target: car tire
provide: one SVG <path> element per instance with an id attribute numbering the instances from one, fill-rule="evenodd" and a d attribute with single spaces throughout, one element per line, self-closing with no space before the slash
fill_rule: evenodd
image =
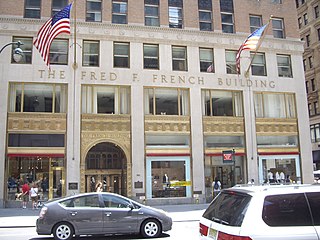
<path id="1" fill-rule="evenodd" d="M 145 221 L 144 221 L 142 225 L 141 226 L 141 235 L 145 238 L 154 238 L 158 237 L 161 233 L 162 232 L 161 228 L 161 224 L 157 220 L 153 219 L 149 219 Z"/>
<path id="2" fill-rule="evenodd" d="M 56 225 L 53 230 L 54 239 L 57 240 L 68 240 L 72 239 L 74 233 L 74 229 L 73 229 L 72 225 L 66 222 L 61 222 Z"/>

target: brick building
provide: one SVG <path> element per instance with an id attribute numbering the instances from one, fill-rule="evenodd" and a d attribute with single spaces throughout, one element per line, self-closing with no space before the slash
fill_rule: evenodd
<path id="1" fill-rule="evenodd" d="M 15 206 L 15 194 L 19 189 L 16 184 L 26 181 L 39 183 L 42 199 L 82 192 L 94 191 L 95 184 L 99 181 L 103 182 L 104 191 L 116 192 L 150 204 L 190 203 L 211 201 L 211 184 L 216 177 L 220 179 L 224 188 L 253 179 L 258 183 L 282 181 L 279 175 L 287 175 L 297 182 L 312 182 L 312 167 L 307 105 L 302 61 L 303 47 L 299 34 L 294 1 L 211 0 L 77 0 L 73 2 L 71 17 L 71 35 L 61 34 L 53 41 L 50 51 L 51 70 L 49 71 L 32 43 L 38 31 L 48 18 L 68 4 L 66 0 L 24 0 L 0 1 L 0 45 L 21 41 L 24 54 L 22 61 L 17 63 L 12 56 L 15 44 L 1 52 L 0 97 L 1 106 L 0 143 L 1 162 L 0 169 L 0 199 L 5 207 Z M 273 17 L 258 53 L 244 51 L 241 56 L 241 75 L 236 74 L 236 54 L 239 47 L 250 33 L 268 22 L 271 14 Z M 246 77 L 245 73 L 253 56 L 253 61 Z"/>

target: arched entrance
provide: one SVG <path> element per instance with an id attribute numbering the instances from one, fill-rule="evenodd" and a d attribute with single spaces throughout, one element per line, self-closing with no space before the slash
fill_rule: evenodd
<path id="1" fill-rule="evenodd" d="M 101 182 L 103 191 L 117 193 L 126 196 L 127 194 L 127 160 L 125 155 L 123 151 L 120 147 L 113 143 L 108 142 L 104 142 L 96 145 L 91 148 L 88 152 L 86 156 L 85 163 L 85 192 L 90 192 L 95 191 L 96 186 L 98 182 Z"/>

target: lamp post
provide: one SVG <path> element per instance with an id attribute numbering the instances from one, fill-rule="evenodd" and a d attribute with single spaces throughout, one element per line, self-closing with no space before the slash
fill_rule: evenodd
<path id="1" fill-rule="evenodd" d="M 25 45 L 20 41 L 16 41 L 18 42 L 12 42 L 8 43 L 1 48 L 0 53 L 1 54 L 4 49 L 8 46 L 13 45 L 17 45 L 17 46 L 14 50 L 13 54 L 13 58 L 15 62 L 20 62 L 23 56 L 23 51 L 20 47 L 21 45 Z"/>

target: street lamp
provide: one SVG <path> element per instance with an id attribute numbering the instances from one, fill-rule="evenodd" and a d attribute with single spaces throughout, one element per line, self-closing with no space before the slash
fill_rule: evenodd
<path id="1" fill-rule="evenodd" d="M 17 45 L 17 46 L 14 50 L 13 54 L 13 58 L 15 62 L 20 62 L 23 57 L 23 51 L 20 47 L 21 45 L 25 45 L 20 41 L 16 41 L 18 42 L 14 42 L 8 43 L 1 48 L 0 53 L 1 54 L 2 52 L 7 46 L 12 45 Z"/>

